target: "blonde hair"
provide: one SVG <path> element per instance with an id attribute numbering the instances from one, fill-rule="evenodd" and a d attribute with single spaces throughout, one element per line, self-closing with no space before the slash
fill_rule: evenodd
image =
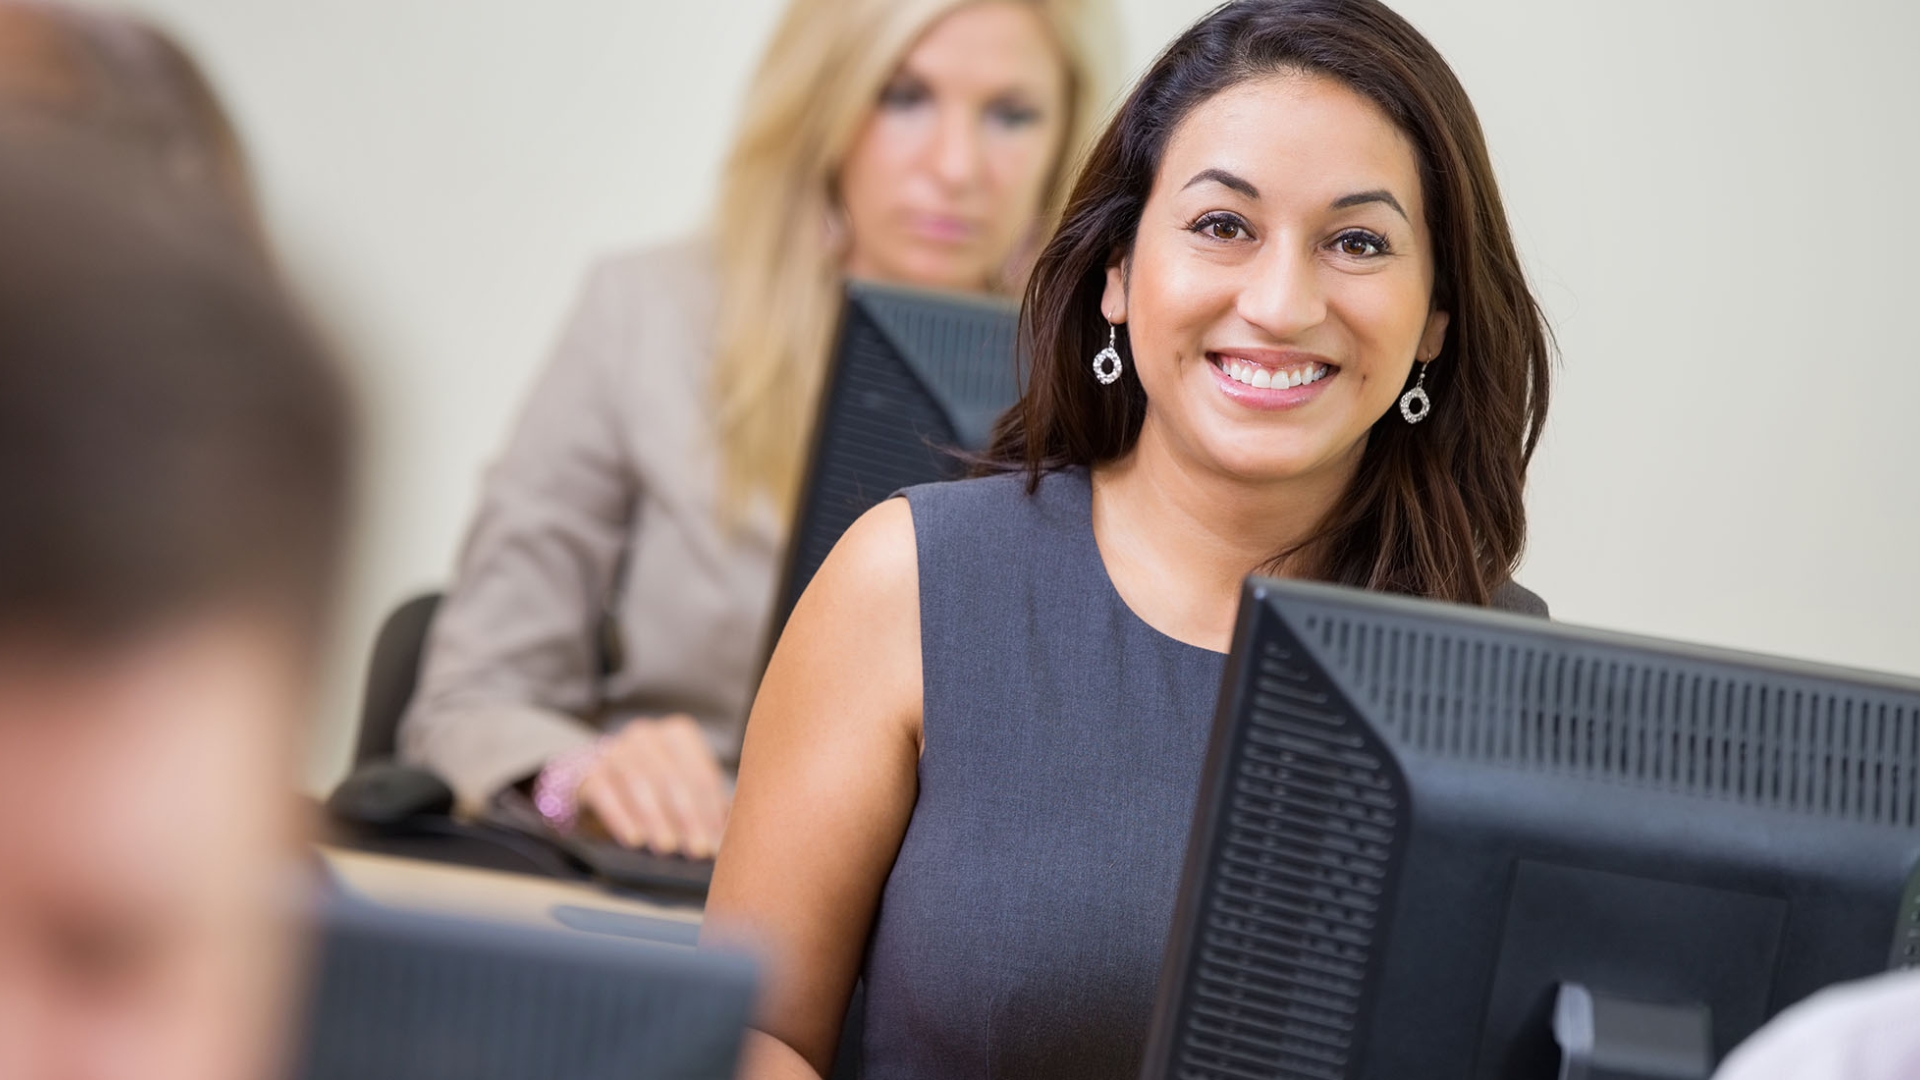
<path id="1" fill-rule="evenodd" d="M 720 322 L 712 384 L 722 462 L 722 507 L 735 520 L 760 493 L 766 495 L 783 523 L 792 512 L 843 287 L 842 255 L 831 237 L 834 178 L 885 85 L 915 41 L 937 21 L 974 0 L 791 0 L 757 71 L 723 177 L 716 212 L 716 253 L 720 282 Z M 1108 105 L 1116 20 L 1109 0 L 1026 0 L 1051 28 L 1068 76 L 1068 116 L 1061 148 L 1035 222 L 1041 240 L 1054 224 L 1081 154 Z"/>

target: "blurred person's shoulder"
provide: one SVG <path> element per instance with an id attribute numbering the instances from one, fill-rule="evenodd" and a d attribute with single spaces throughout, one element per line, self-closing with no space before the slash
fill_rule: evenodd
<path id="1" fill-rule="evenodd" d="M 1920 972 L 1901 972 L 1829 988 L 1787 1010 L 1733 1052 L 1716 1075 L 1716 1080 L 1910 1080 L 1920 1074 Z"/>
<path id="2" fill-rule="evenodd" d="M 710 321 L 717 316 L 719 280 L 716 257 L 711 240 L 702 234 L 659 243 L 616 250 L 599 257 L 589 271 L 587 287 L 590 301 L 619 305 L 630 311 Z"/>
<path id="3" fill-rule="evenodd" d="M 609 356 L 623 380 L 640 375 L 643 384 L 659 390 L 658 376 L 676 373 L 696 376 L 686 382 L 703 386 L 716 344 L 719 298 L 718 270 L 711 240 L 704 236 L 692 236 L 655 244 L 614 250 L 593 261 L 576 304 L 574 333 L 587 335 L 589 345 Z"/>

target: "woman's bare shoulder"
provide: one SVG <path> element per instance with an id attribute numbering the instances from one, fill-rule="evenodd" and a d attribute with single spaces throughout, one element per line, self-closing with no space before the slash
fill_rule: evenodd
<path id="1" fill-rule="evenodd" d="M 862 514 L 839 540 L 807 589 L 807 597 L 820 591 L 822 604 L 850 602 L 860 604 L 911 601 L 917 611 L 918 563 L 913 515 L 906 498 L 889 498 Z"/>
<path id="2" fill-rule="evenodd" d="M 893 497 L 866 511 L 842 536 L 803 593 L 783 631 L 768 669 L 768 684 L 811 696 L 816 693 L 853 694 L 870 705 L 875 721 L 918 721 L 921 671 L 918 564 L 913 517 L 906 500 Z"/>

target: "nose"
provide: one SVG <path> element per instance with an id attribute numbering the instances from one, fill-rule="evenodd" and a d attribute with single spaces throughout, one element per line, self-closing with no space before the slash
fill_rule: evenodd
<path id="1" fill-rule="evenodd" d="M 1261 252 L 1239 294 L 1236 306 L 1240 317 L 1281 341 L 1291 339 L 1323 322 L 1327 313 L 1326 297 L 1313 254 L 1289 244 L 1272 243 Z"/>
<path id="2" fill-rule="evenodd" d="M 931 171 L 943 186 L 952 189 L 965 189 L 976 183 L 983 167 L 982 133 L 970 110 L 958 107 L 949 107 L 941 111 L 931 151 Z"/>

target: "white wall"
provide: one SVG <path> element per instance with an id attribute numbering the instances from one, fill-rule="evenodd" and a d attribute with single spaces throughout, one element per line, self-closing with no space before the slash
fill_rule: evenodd
<path id="1" fill-rule="evenodd" d="M 1400 0 L 1452 61 L 1479 106 L 1527 262 L 1564 348 L 1547 443 L 1533 471 L 1533 540 L 1522 578 L 1573 621 L 1920 674 L 1920 422 L 1920 356 L 1912 314 L 1920 305 L 1920 69 L 1906 53 L 1920 34 L 1920 6 L 1896 0 L 1832 0 L 1819 6 L 1679 0 L 1543 3 L 1538 0 Z M 445 580 L 487 461 L 593 253 L 687 231 L 700 221 L 745 78 L 780 0 L 137 0 L 191 45 L 219 83 L 251 146 L 273 226 L 294 270 L 358 366 L 371 420 L 369 512 L 309 777 L 324 785 L 346 761 L 361 661 L 381 613 L 401 596 Z M 1123 0 L 1130 71 L 1211 3 L 1206 0 Z"/>

